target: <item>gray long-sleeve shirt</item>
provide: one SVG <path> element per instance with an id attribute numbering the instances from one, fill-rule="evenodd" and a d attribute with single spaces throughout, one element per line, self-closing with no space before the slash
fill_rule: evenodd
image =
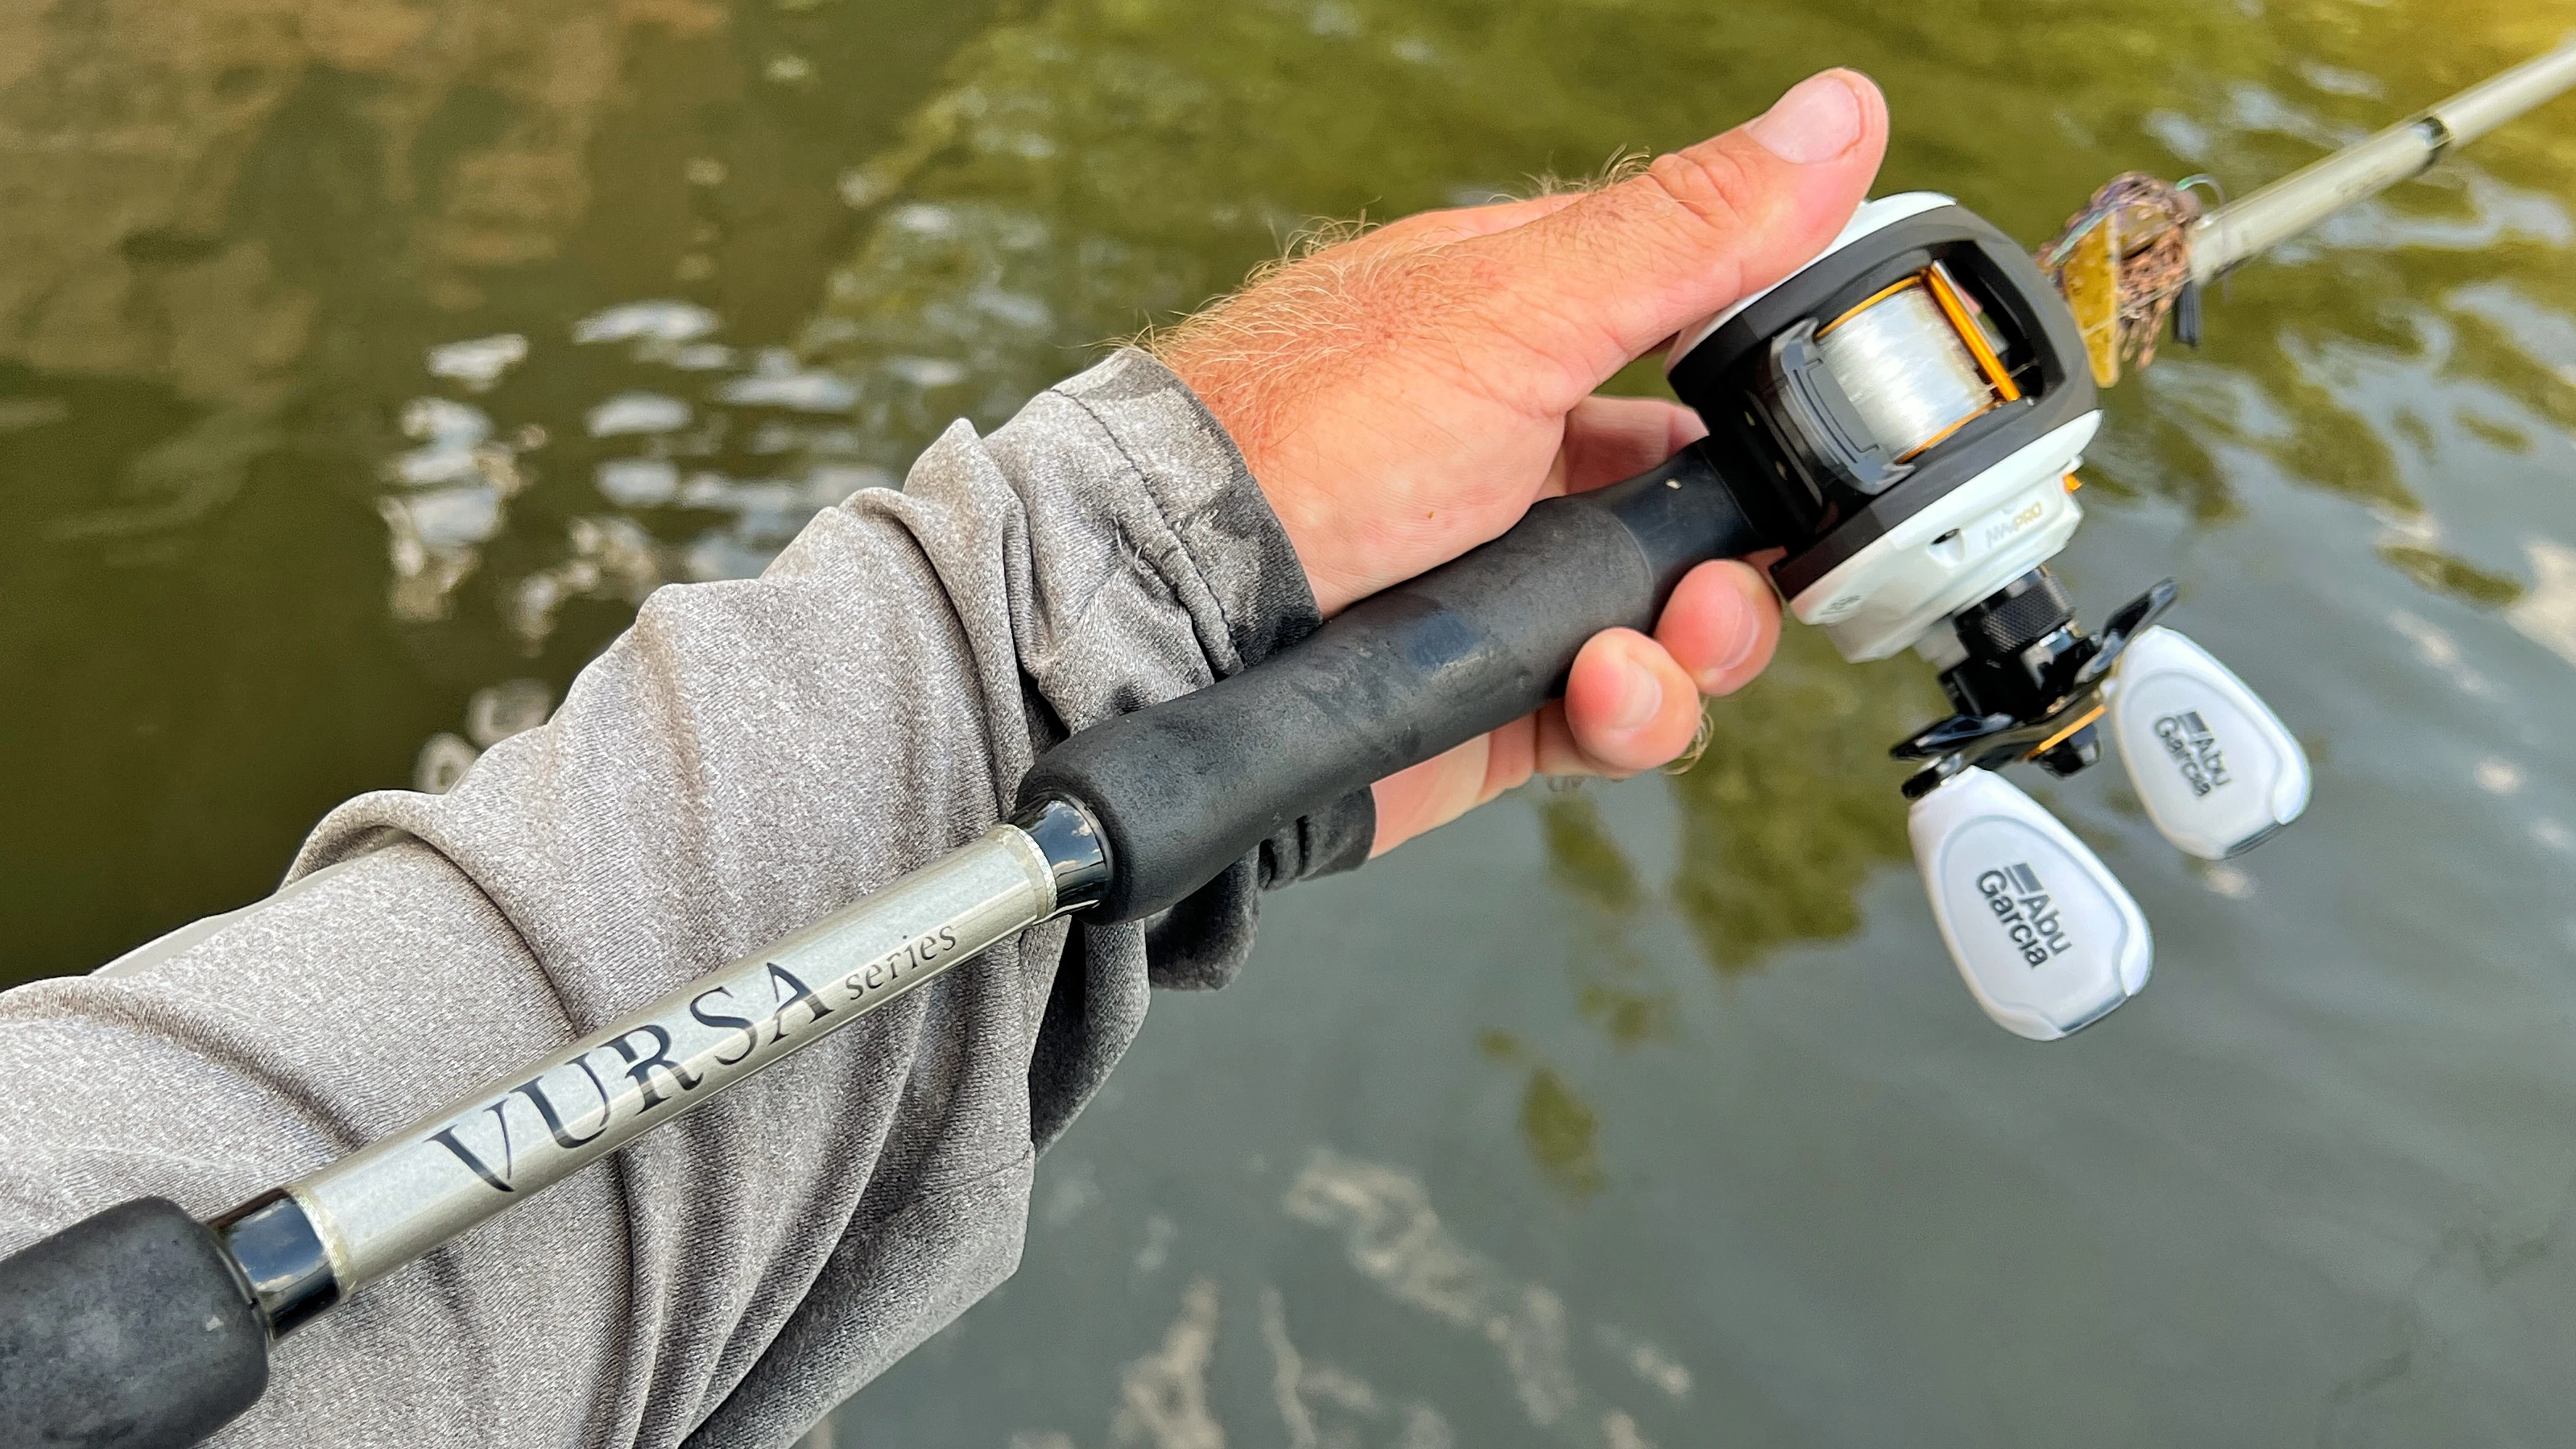
<path id="1" fill-rule="evenodd" d="M 157 1193 L 208 1216 L 345 1153 L 873 889 L 990 826 L 1039 750 L 1068 730 L 1202 686 L 1311 629 L 1316 607 L 1289 543 L 1223 430 L 1169 371 L 1130 350 L 1045 394 L 987 439 L 959 423 L 918 460 L 902 493 L 872 489 L 819 516 L 758 581 L 665 588 L 574 685 L 552 723 L 493 748 L 448 796 L 380 792 L 349 801 L 320 823 L 277 896 L 176 932 L 92 977 L 31 983 L 0 996 L 0 1253 L 116 1201 Z M 1248 946 L 1257 885 L 1356 863 L 1373 827 L 1363 794 L 1278 840 L 1153 928 L 1044 926 L 890 1006 L 377 1284 L 278 1347 L 269 1397 L 216 1441 L 233 1445 L 783 1445 L 1013 1271 L 1020 1252 L 1035 1156 L 1101 1081 L 1143 1021 L 1148 984 L 1221 984 Z"/>

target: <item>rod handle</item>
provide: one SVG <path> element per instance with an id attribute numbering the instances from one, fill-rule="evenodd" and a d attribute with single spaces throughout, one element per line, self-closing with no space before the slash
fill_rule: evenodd
<path id="1" fill-rule="evenodd" d="M 1646 474 L 1594 492 L 1540 502 L 1509 532 L 1446 565 L 1359 602 L 1298 643 L 1205 689 L 1090 726 L 1045 753 L 1021 786 L 1022 807 L 1061 798 L 1088 810 L 1107 840 L 1113 883 L 1088 918 L 1113 922 L 1138 919 L 1177 904 L 1275 832 L 1373 782 L 1523 716 L 1561 692 L 1576 651 L 1597 631 L 1618 625 L 1650 630 L 1667 595 L 1693 564 L 1764 547 L 1703 446 L 1696 444 Z"/>
<path id="2" fill-rule="evenodd" d="M 202 1441 L 257 1401 L 268 1383 L 266 1322 L 214 1231 L 165 1198 L 142 1198 L 97 1213 L 0 1261 L 0 1441 L 76 1449 L 179 1449 Z"/>

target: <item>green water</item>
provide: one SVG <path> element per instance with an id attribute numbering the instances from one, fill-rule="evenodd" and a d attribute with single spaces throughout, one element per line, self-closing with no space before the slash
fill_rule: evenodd
<path id="1" fill-rule="evenodd" d="M 2576 1195 L 2576 487 L 2576 101 L 2239 275 L 2210 305 L 2210 340 L 2115 393 L 2064 573 L 2095 615 L 2167 572 L 2187 580 L 2178 622 L 2268 693 L 2320 764 L 2310 819 L 2242 863 L 2189 867 L 2155 839 L 2112 768 L 2039 791 L 2124 874 L 2156 925 L 2160 970 L 2147 995 L 2078 1041 L 2037 1048 L 1985 1024 L 1951 975 L 1908 869 L 1886 744 L 1933 713 L 1928 673 L 1910 660 L 1854 670 L 1795 630 L 1772 677 L 1718 710 L 1714 746 L 1689 776 L 1509 800 L 1358 875 L 1276 899 L 1247 979 L 1214 998 L 1168 999 L 1117 1081 L 1046 1163 L 1021 1275 L 837 1416 L 839 1444 L 1002 1446 L 2503 1443 L 2559 1440 L 2576 1401 L 2576 1266 L 2563 1252 Z M 2037 241 L 2113 171 L 2210 172 L 2237 192 L 2559 37 L 2576 11 L 2487 0 L 2078 6 L 1103 0 L 899 7 L 873 0 L 353 3 L 63 0 L 0 10 L 0 980 L 85 969 L 188 919 L 262 894 L 323 808 L 462 756 L 560 688 L 656 584 L 751 573 L 822 503 L 900 469 L 952 417 L 991 424 L 1097 347 L 1217 291 L 1305 222 L 1472 200 L 1706 134 L 1823 64 L 1858 64 L 1887 87 L 1897 128 L 1883 189 L 1940 188 Z"/>

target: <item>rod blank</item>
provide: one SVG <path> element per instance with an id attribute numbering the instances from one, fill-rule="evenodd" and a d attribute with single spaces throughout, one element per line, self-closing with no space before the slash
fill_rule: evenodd
<path id="1" fill-rule="evenodd" d="M 354 1290 L 717 1095 L 722 1090 L 1053 913 L 1057 905 L 1049 860 L 1021 829 L 1006 824 L 788 938 L 695 981 L 528 1068 L 287 1186 L 326 1246 L 339 1291 Z"/>
<path id="2" fill-rule="evenodd" d="M 2205 283 L 2342 210 L 2424 171 L 2455 147 L 2475 139 L 2576 86 L 2576 42 L 2571 42 L 2453 95 L 2422 112 L 2209 213 L 2193 226 L 2192 280 Z"/>

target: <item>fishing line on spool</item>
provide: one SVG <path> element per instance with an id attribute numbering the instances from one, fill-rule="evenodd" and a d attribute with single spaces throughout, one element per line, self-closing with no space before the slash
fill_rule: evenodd
<path id="1" fill-rule="evenodd" d="M 1826 365 L 1868 427 L 1900 462 L 1916 457 L 1999 404 L 2021 396 L 1999 356 L 2000 340 L 1987 334 L 1977 305 L 1938 264 L 1899 280 L 1852 307 L 1817 332 L 1816 341 Z"/>
<path id="2" fill-rule="evenodd" d="M 1936 264 L 1874 294 L 1818 330 L 1817 345 L 1865 424 L 1901 462 L 1921 453 L 2019 391 L 1997 355 L 2003 349 L 1973 298 Z M 2075 311 L 2098 385 L 2150 363 L 2169 317 L 2186 345 L 2198 344 L 2198 299 L 2191 281 L 2191 226 L 2203 213 L 2195 188 L 2217 184 L 2200 175 L 2175 183 L 2133 171 L 2107 182 L 2034 258 Z"/>

